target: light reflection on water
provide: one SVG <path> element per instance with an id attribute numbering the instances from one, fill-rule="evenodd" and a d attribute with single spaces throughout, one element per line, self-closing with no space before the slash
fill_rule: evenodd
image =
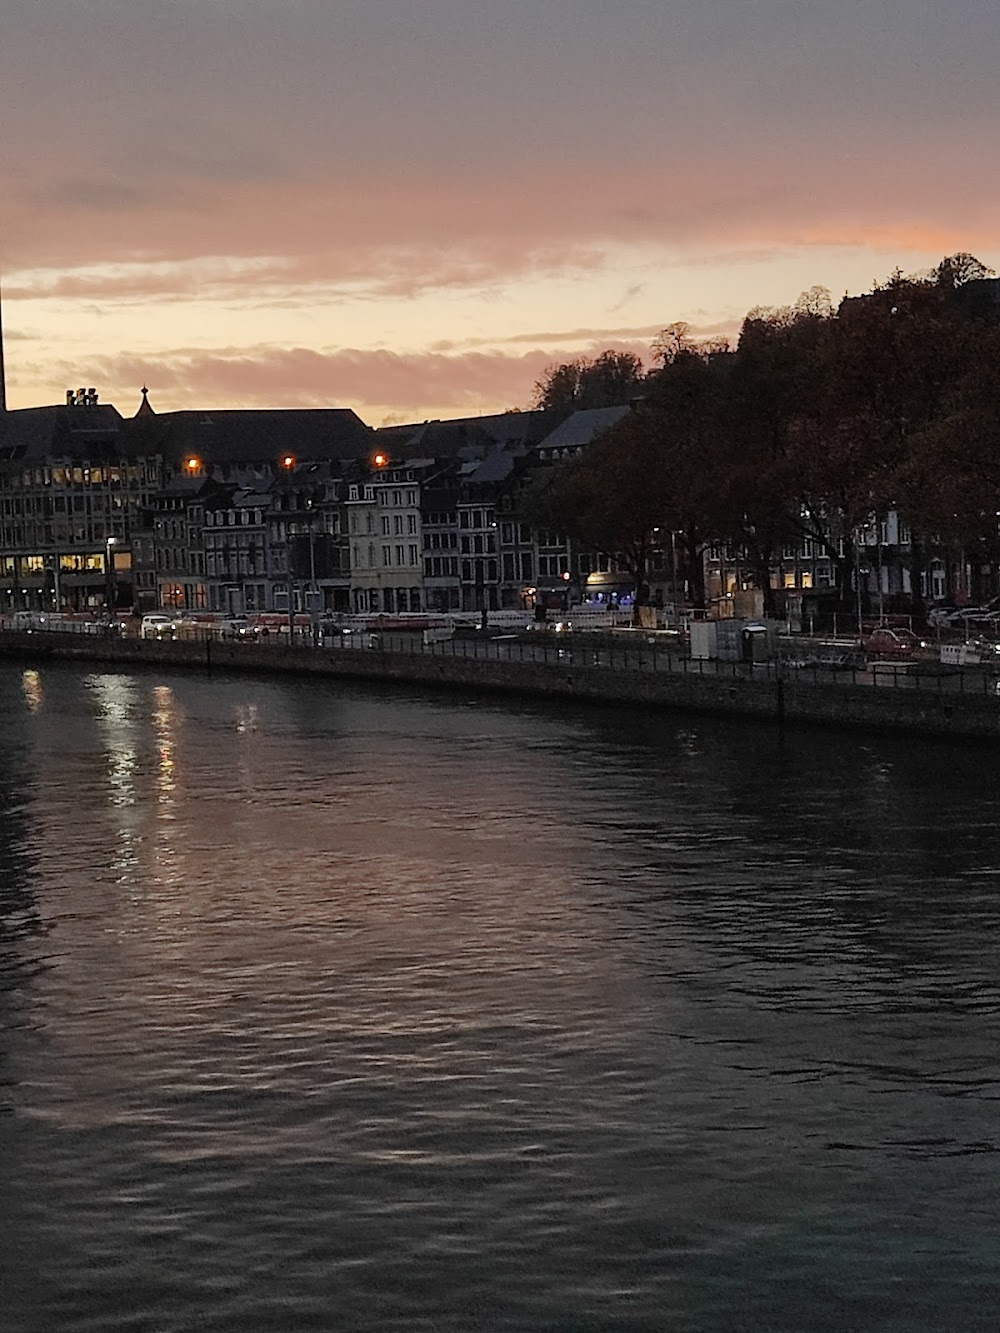
<path id="1" fill-rule="evenodd" d="M 987 751 L 774 731 L 698 719 L 520 706 L 308 683 L 0 669 L 0 1094 L 6 1330 L 527 1329 L 974 1329 L 995 1327 L 998 1060 L 997 760 Z"/>

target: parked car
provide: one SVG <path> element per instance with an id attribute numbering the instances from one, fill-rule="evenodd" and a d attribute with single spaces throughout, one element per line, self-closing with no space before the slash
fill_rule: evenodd
<path id="1" fill-rule="evenodd" d="M 177 630 L 177 623 L 175 618 L 165 613 L 146 613 L 140 623 L 139 634 L 141 639 L 175 639 Z"/>
<path id="2" fill-rule="evenodd" d="M 246 616 L 234 616 L 221 621 L 219 627 L 220 637 L 227 640 L 251 640 L 257 638 L 261 633 L 261 627 L 250 622 Z"/>
<path id="3" fill-rule="evenodd" d="M 947 616 L 945 623 L 960 628 L 966 622 L 977 622 L 1000 611 L 1000 597 L 995 597 L 982 604 L 966 606 L 957 608 Z"/>
<path id="4" fill-rule="evenodd" d="M 27 610 L 17 610 L 10 616 L 9 625 L 11 629 L 25 632 L 29 632 L 46 628 L 52 618 L 47 613 Z"/>
<path id="5" fill-rule="evenodd" d="M 866 663 L 865 654 L 855 649 L 845 649 L 827 648 L 800 656 L 783 659 L 785 666 L 792 669 L 808 669 L 828 671 L 843 671 L 864 669 Z"/>
<path id="6" fill-rule="evenodd" d="M 863 641 L 864 650 L 869 656 L 898 658 L 914 656 L 924 645 L 921 640 L 909 630 L 901 628 L 896 629 L 880 627 L 873 630 Z"/>
<path id="7" fill-rule="evenodd" d="M 953 603 L 944 602 L 934 605 L 927 611 L 927 623 L 932 626 L 943 626 L 951 622 L 952 618 L 960 614 L 961 609 Z"/>

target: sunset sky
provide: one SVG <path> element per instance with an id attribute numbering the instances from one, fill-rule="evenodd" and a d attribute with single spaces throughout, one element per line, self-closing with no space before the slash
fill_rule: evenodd
<path id="1" fill-rule="evenodd" d="M 734 332 L 750 306 L 786 304 L 815 283 L 839 296 L 865 290 L 896 268 L 920 272 L 957 249 L 1000 267 L 1000 198 L 996 138 L 1000 117 L 1000 7 L 995 0 L 742 0 L 492 0 L 4 0 L 0 45 L 0 252 L 9 407 L 61 401 L 66 387 L 91 386 L 130 415 L 146 382 L 156 409 L 235 406 L 349 406 L 371 425 L 525 407 L 545 365 L 613 346 L 647 354 L 652 336 L 667 323 L 686 319 L 698 332 Z"/>

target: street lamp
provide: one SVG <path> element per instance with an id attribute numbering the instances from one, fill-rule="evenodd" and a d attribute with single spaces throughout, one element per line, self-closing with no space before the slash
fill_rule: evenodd
<path id="1" fill-rule="evenodd" d="M 57 551 L 52 558 L 52 563 L 53 585 L 52 591 L 53 595 L 53 610 L 56 615 L 60 614 L 61 610 L 60 558 Z"/>
<path id="2" fill-rule="evenodd" d="M 315 539 L 316 516 L 313 506 L 313 501 L 310 497 L 306 502 L 306 508 L 308 512 L 308 525 L 311 616 L 312 624 L 312 635 L 314 647 L 319 645 L 319 592 L 316 574 Z"/>
<path id="3" fill-rule="evenodd" d="M 288 598 L 288 622 L 289 648 L 294 645 L 295 590 L 294 579 L 291 524 L 287 516 L 288 511 L 286 506 L 285 535 L 285 544 L 287 568 Z M 290 453 L 285 453 L 280 460 L 280 465 L 283 470 L 290 473 L 294 471 L 296 464 L 296 457 Z M 290 495 L 285 499 L 291 499 Z"/>
<path id="4" fill-rule="evenodd" d="M 106 602 L 107 614 L 109 619 L 113 618 L 115 603 L 115 587 L 113 557 L 112 548 L 119 542 L 116 536 L 107 536 L 105 544 L 105 562 Z"/>

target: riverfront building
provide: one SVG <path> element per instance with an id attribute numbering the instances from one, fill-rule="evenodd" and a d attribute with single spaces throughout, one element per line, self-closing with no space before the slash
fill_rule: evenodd
<path id="1" fill-rule="evenodd" d="M 621 406 L 560 415 L 539 410 L 372 429 L 348 408 L 156 412 L 144 387 L 136 414 L 126 418 L 90 387 L 68 391 L 59 405 L 9 411 L 5 406 L 0 346 L 0 613 L 22 610 L 116 611 L 361 613 L 466 612 L 473 616 L 503 610 L 566 612 L 579 605 L 609 607 L 632 600 L 636 577 L 612 552 L 587 549 L 560 531 L 534 528 L 523 517 L 524 497 L 542 472 L 576 458 L 633 409 Z M 858 589 L 870 605 L 889 610 L 909 595 L 910 535 L 890 508 L 850 534 L 838 533 L 834 513 L 825 539 L 800 540 L 775 553 L 768 577 L 792 618 Z M 743 550 L 718 542 L 706 546 L 702 572 L 709 603 L 725 615 L 755 579 Z M 678 560 L 676 534 L 654 528 L 645 579 L 650 602 L 665 608 L 683 605 L 688 590 Z M 934 554 L 927 565 L 925 596 L 934 600 L 956 592 L 967 599 L 996 577 L 992 564 Z M 988 287 L 976 298 L 988 304 L 998 289 Z"/>

